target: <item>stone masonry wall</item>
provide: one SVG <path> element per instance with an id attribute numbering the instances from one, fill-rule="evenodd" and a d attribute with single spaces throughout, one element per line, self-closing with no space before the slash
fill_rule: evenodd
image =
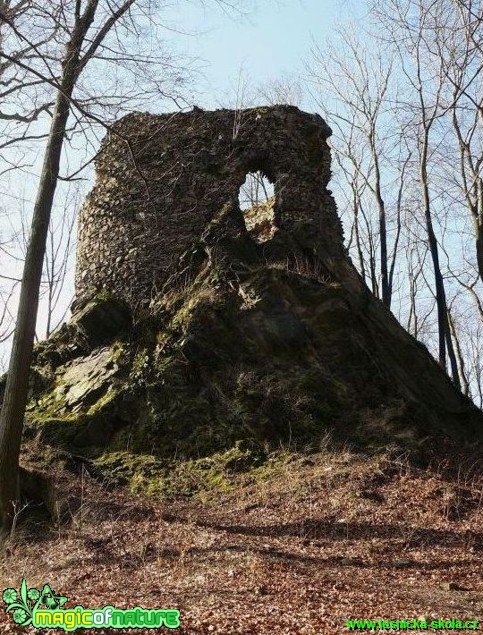
<path id="1" fill-rule="evenodd" d="M 239 190 L 249 172 L 261 170 L 274 185 L 275 193 L 274 219 L 275 231 L 285 232 L 308 252 L 321 259 L 328 270 L 340 277 L 343 271 L 357 284 L 357 278 L 344 253 L 342 231 L 333 200 L 327 188 L 330 177 L 330 150 L 326 141 L 332 132 L 320 116 L 305 113 L 292 106 L 273 106 L 238 111 L 224 110 L 206 112 L 196 109 L 192 112 L 161 115 L 133 113 L 118 121 L 104 141 L 96 165 L 96 182 L 81 211 L 79 226 L 75 306 L 79 307 L 100 291 L 106 290 L 135 304 L 148 300 L 161 290 L 163 284 L 176 269 L 180 256 L 201 236 L 206 225 L 226 206 L 231 206 L 230 220 L 241 234 L 248 232 L 237 203 Z"/>

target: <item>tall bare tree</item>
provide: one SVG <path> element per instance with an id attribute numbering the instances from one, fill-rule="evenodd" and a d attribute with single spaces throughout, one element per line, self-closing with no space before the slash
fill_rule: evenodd
<path id="1" fill-rule="evenodd" d="M 483 2 L 479 0 L 451 0 L 438 26 L 437 50 L 447 83 L 446 101 L 457 143 L 457 154 L 456 159 L 459 170 L 457 182 L 459 199 L 465 206 L 471 220 L 475 239 L 476 261 L 480 279 L 483 280 L 483 34 Z"/>
<path id="2" fill-rule="evenodd" d="M 469 332 L 460 316 L 459 305 L 469 305 L 457 281 L 463 280 L 468 289 L 472 279 L 471 270 L 483 256 L 482 189 L 483 148 L 481 123 L 483 110 L 482 0 L 368 0 L 368 19 L 355 27 L 339 29 L 331 47 L 314 47 L 308 69 L 313 95 L 335 131 L 332 140 L 335 153 L 334 187 L 341 211 L 348 221 L 348 243 L 360 271 L 376 295 L 382 298 L 411 330 L 434 350 L 443 368 L 448 366 L 456 384 L 471 391 L 470 372 L 464 356 L 467 350 L 458 329 Z M 468 256 L 467 218 L 472 220 L 478 256 L 474 264 Z M 411 256 L 397 260 L 404 251 Z M 472 293 L 477 294 L 479 288 L 471 286 Z"/>
<path id="3" fill-rule="evenodd" d="M 375 47 L 371 50 L 367 49 L 351 27 L 337 29 L 337 46 L 320 47 L 315 45 L 308 65 L 309 79 L 313 87 L 312 93 L 318 105 L 325 113 L 335 130 L 334 141 L 337 162 L 350 189 L 353 214 L 353 230 L 360 268 L 364 278 L 366 271 L 363 255 L 363 243 L 367 241 L 369 250 L 368 268 L 373 292 L 381 297 L 384 304 L 390 309 L 393 289 L 393 280 L 400 230 L 397 201 L 391 201 L 389 212 L 385 191 L 388 187 L 388 170 L 383 170 L 382 165 L 388 165 L 392 142 L 390 93 L 393 73 L 393 56 L 390 50 Z M 377 232 L 371 226 L 371 214 L 365 210 L 366 206 L 377 209 Z M 395 227 L 393 246 L 389 245 L 388 212 Z M 361 220 L 366 226 L 365 241 L 361 241 Z"/>
<path id="4" fill-rule="evenodd" d="M 70 27 L 61 63 L 62 71 L 56 82 L 57 93 L 49 136 L 45 150 L 41 177 L 36 198 L 21 287 L 18 312 L 3 404 L 0 416 L 0 512 L 2 529 L 9 531 L 13 522 L 15 510 L 14 505 L 19 496 L 18 463 L 28 388 L 29 371 L 34 341 L 40 286 L 50 217 L 59 175 L 61 154 L 69 117 L 74 88 L 82 71 L 92 58 L 110 30 L 130 8 L 135 0 L 128 0 L 113 9 L 112 14 L 87 38 L 94 24 L 99 5 L 98 0 L 88 0 L 84 7 L 78 0 L 69 7 L 72 12 Z M 5 15 L 4 20 L 12 29 L 17 30 L 14 23 Z M 14 64 L 15 59 L 3 52 L 1 57 Z M 19 65 L 23 68 L 28 65 L 20 60 Z M 39 74 L 32 68 L 34 74 Z"/>
<path id="5" fill-rule="evenodd" d="M 446 369 L 448 355 L 454 382 L 459 385 L 459 375 L 448 315 L 448 305 L 444 278 L 440 261 L 440 249 L 434 221 L 434 198 L 431 192 L 431 165 L 432 153 L 442 142 L 445 133 L 438 124 L 445 113 L 444 94 L 446 83 L 444 68 L 437 46 L 442 21 L 446 20 L 447 1 L 443 0 L 386 0 L 373 0 L 373 9 L 380 24 L 384 25 L 383 36 L 389 45 L 394 45 L 399 57 L 399 64 L 406 87 L 406 94 L 398 98 L 397 106 L 405 120 L 405 136 L 417 138 L 418 170 L 421 204 L 432 263 L 438 326 L 438 356 L 440 364 Z"/>

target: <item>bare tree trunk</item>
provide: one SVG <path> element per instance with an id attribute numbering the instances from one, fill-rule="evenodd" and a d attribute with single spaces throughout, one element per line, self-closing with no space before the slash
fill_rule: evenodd
<path id="1" fill-rule="evenodd" d="M 407 268 L 409 287 L 409 314 L 408 314 L 406 330 L 416 338 L 419 338 L 419 328 L 418 313 L 416 304 L 417 288 L 418 279 L 420 272 L 415 272 L 413 261 L 414 248 L 408 249 L 409 253 L 407 255 L 408 261 Z"/>
<path id="2" fill-rule="evenodd" d="M 461 389 L 466 396 L 471 396 L 470 386 L 466 370 L 465 362 L 463 354 L 453 318 L 451 314 L 451 310 L 452 309 L 448 308 L 448 320 L 451 336 L 454 341 L 455 353 L 457 358 L 459 373 L 461 379 L 462 385 Z"/>
<path id="3" fill-rule="evenodd" d="M 33 216 L 32 227 L 24 267 L 16 325 L 3 404 L 0 416 L 0 503 L 1 525 L 3 530 L 9 531 L 12 523 L 15 511 L 14 505 L 18 498 L 18 464 L 25 409 L 27 400 L 29 375 L 34 339 L 45 246 L 50 216 L 58 177 L 61 154 L 70 105 L 68 95 L 59 92 L 52 123 L 51 131 L 45 153 L 41 178 Z"/>
<path id="4" fill-rule="evenodd" d="M 441 271 L 439 259 L 439 247 L 433 227 L 427 172 L 427 158 L 429 141 L 428 138 L 429 130 L 426 126 L 423 133 L 420 173 L 423 197 L 424 211 L 429 248 L 432 260 L 435 283 L 435 293 L 437 309 L 438 321 L 439 362 L 442 368 L 446 369 L 446 351 L 448 351 L 448 356 L 450 361 L 451 371 L 454 383 L 460 388 L 459 376 L 455 353 L 448 320 L 448 311 L 444 281 Z"/>
<path id="5" fill-rule="evenodd" d="M 388 266 L 387 231 L 386 220 L 386 210 L 384 200 L 382 196 L 381 185 L 381 176 L 379 162 L 379 157 L 375 142 L 375 132 L 371 129 L 369 136 L 369 144 L 371 148 L 375 173 L 374 193 L 376 198 L 378 209 L 379 234 L 380 242 L 380 260 L 382 303 L 389 309 L 391 305 L 391 291 L 389 283 Z"/>
<path id="6" fill-rule="evenodd" d="M 435 233 L 433 227 L 427 178 L 426 168 L 427 142 L 425 133 L 424 137 L 421 161 L 420 174 L 423 196 L 424 213 L 429 249 L 432 261 L 435 285 L 435 295 L 437 308 L 438 324 L 438 343 L 439 363 L 446 370 L 446 337 L 447 311 L 446 298 L 443 278 L 441 272 L 439 260 L 439 249 Z"/>
<path id="7" fill-rule="evenodd" d="M 363 280 L 366 282 L 366 276 L 364 259 L 362 251 L 361 242 L 359 220 L 359 204 L 357 191 L 354 182 L 352 182 L 351 186 L 353 190 L 353 204 L 354 226 L 356 245 L 357 252 L 360 271 Z"/>
<path id="8" fill-rule="evenodd" d="M 476 245 L 477 265 L 480 278 L 483 282 L 483 224 L 478 224 L 477 230 Z"/>
<path id="9" fill-rule="evenodd" d="M 438 324 L 438 357 L 440 365 L 446 369 L 446 311 L 446 301 L 444 285 L 439 262 L 439 253 L 437 241 L 433 227 L 430 210 L 425 204 L 425 218 L 429 249 L 431 256 L 433 268 L 435 287 L 435 295 L 437 308 Z"/>
<path id="10" fill-rule="evenodd" d="M 25 261 L 16 323 L 2 409 L 0 415 L 0 526 L 3 533 L 10 532 L 19 496 L 18 465 L 26 404 L 28 396 L 29 373 L 33 349 L 40 288 L 47 236 L 56 187 L 58 182 L 60 161 L 70 109 L 73 90 L 81 68 L 80 55 L 84 38 L 94 18 L 98 0 L 90 0 L 83 15 L 76 16 L 76 23 L 65 52 L 62 67 L 62 79 L 59 87 L 49 136 L 44 155 L 43 166 L 34 209 L 30 235 Z"/>

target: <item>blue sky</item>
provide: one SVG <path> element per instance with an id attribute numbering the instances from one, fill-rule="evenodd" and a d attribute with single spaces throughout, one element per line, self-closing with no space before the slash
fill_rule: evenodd
<path id="1" fill-rule="evenodd" d="M 196 2 L 181 1 L 172 13 L 173 24 L 181 25 L 186 31 L 199 34 L 180 39 L 174 33 L 167 37 L 176 38 L 177 48 L 181 47 L 191 55 L 203 59 L 206 80 L 203 84 L 203 96 L 198 98 L 200 105 L 206 108 L 214 108 L 234 97 L 240 74 L 254 86 L 275 79 L 283 75 L 299 76 L 303 68 L 303 60 L 307 59 L 314 37 L 319 43 L 323 43 L 338 20 L 354 16 L 354 4 L 345 0 L 253 0 L 241 0 L 240 6 L 247 6 L 247 16 L 240 17 L 233 13 L 231 19 L 211 2 L 204 7 Z M 255 10 L 248 11 L 253 5 Z"/>

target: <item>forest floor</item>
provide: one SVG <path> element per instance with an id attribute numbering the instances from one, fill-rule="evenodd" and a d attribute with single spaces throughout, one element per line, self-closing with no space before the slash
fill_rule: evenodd
<path id="1" fill-rule="evenodd" d="M 68 607 L 167 608 L 180 609 L 180 629 L 166 632 L 189 634 L 283 635 L 336 634 L 348 632 L 346 619 L 392 620 L 456 618 L 462 620 L 483 620 L 483 489 L 482 462 L 468 457 L 436 458 L 425 468 L 412 466 L 404 452 L 382 452 L 369 457 L 347 450 L 335 452 L 325 451 L 307 456 L 284 450 L 263 477 L 234 473 L 232 488 L 224 492 L 209 492 L 187 499 L 156 501 L 118 489 L 113 489 L 86 475 L 82 478 L 64 475 L 58 484 L 80 502 L 68 521 L 50 528 L 20 529 L 8 543 L 0 561 L 0 591 L 10 586 L 18 590 L 23 577 L 31 588 L 49 584 L 55 592 L 68 597 Z M 1 610 L 0 633 L 45 633 L 53 631 L 19 627 Z M 160 633 L 146 628 L 134 630 L 78 629 L 77 633 Z M 459 632 L 451 629 L 411 630 L 411 632 Z"/>

